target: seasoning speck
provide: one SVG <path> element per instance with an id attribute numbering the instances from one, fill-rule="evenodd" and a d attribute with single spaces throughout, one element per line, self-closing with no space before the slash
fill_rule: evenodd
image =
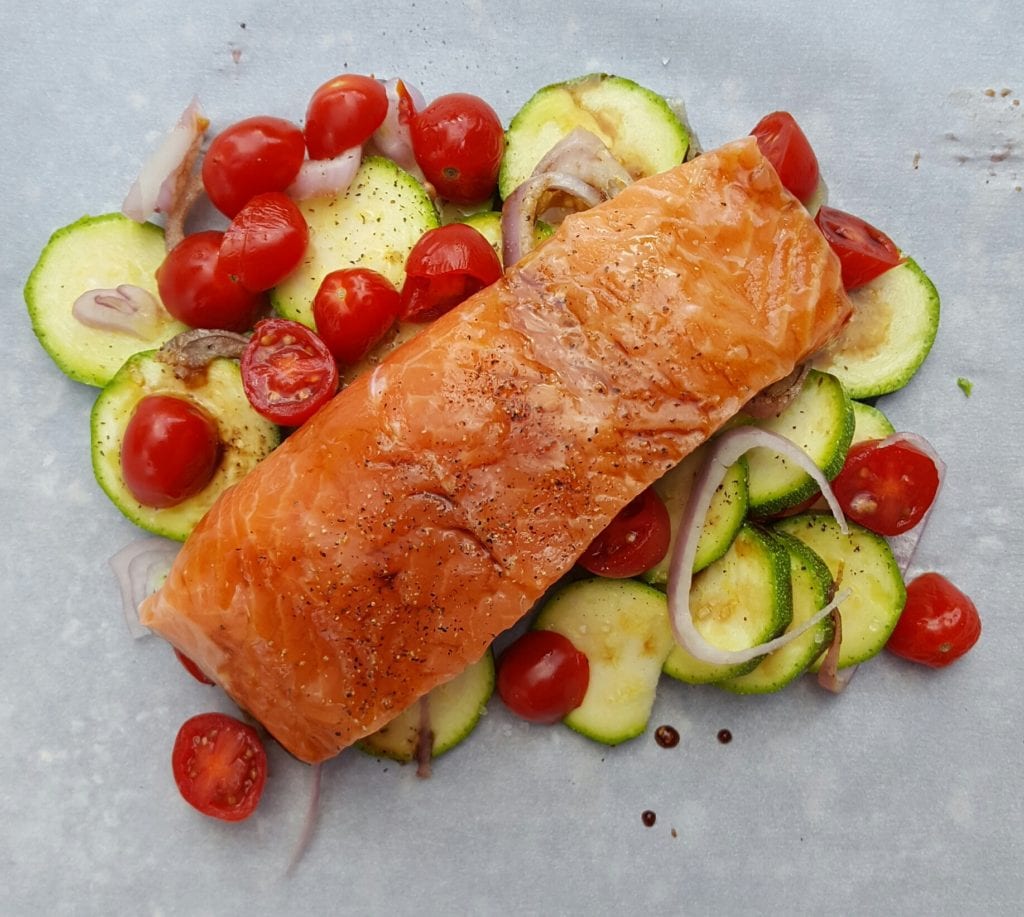
<path id="1" fill-rule="evenodd" d="M 725 728 L 718 730 L 717 737 L 718 741 L 722 744 L 729 744 L 732 740 L 732 734 L 730 730 Z"/>
<path id="2" fill-rule="evenodd" d="M 656 822 L 656 813 L 651 810 L 646 810 L 642 813 L 641 818 L 644 826 L 649 828 L 654 826 Z"/>

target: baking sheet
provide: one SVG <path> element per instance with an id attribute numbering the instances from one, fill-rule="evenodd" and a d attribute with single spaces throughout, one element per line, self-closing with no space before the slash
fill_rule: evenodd
<path id="1" fill-rule="evenodd" d="M 339 3 L 222 1 L 216 4 L 8 3 L 0 40 L 3 257 L 0 266 L 6 321 L 0 344 L 5 441 L 0 457 L 0 503 L 4 516 L 0 587 L 0 912 L 7 914 L 568 913 L 1014 913 L 1022 893 L 1020 625 L 1022 370 L 1024 80 L 1016 3 L 775 3 Z M 300 119 L 310 91 L 341 70 L 405 76 L 430 96 L 463 89 L 487 97 L 506 121 L 537 87 L 592 70 L 619 73 L 685 102 L 705 147 L 742 135 L 768 110 L 791 109 L 813 141 L 836 205 L 863 215 L 888 231 L 928 272 L 942 293 L 943 321 L 932 355 L 910 386 L 880 404 L 898 426 L 928 435 L 949 463 L 948 481 L 918 554 L 917 569 L 940 568 L 975 598 L 984 618 L 984 636 L 972 654 L 946 672 L 925 671 L 884 655 L 863 667 L 844 696 L 832 698 L 807 681 L 760 700 L 664 682 L 652 720 L 679 728 L 680 746 L 665 751 L 649 735 L 616 749 L 601 748 L 562 728 L 531 727 L 508 716 L 495 699 L 473 739 L 437 762 L 432 780 L 418 780 L 412 769 L 350 752 L 325 767 L 318 833 L 296 871 L 284 875 L 308 805 L 311 772 L 273 747 L 269 786 L 257 815 L 239 826 L 204 819 L 180 801 L 169 772 L 170 747 L 179 724 L 191 714 L 232 704 L 185 676 L 165 644 L 128 637 L 107 559 L 137 535 L 94 484 L 88 461 L 88 415 L 95 391 L 65 379 L 33 340 L 20 289 L 49 233 L 85 214 L 116 210 L 142 159 L 195 93 L 218 127 L 258 112 Z M 957 387 L 958 376 L 974 382 L 970 398 Z M 646 808 L 658 813 L 653 828 L 640 822 Z"/>

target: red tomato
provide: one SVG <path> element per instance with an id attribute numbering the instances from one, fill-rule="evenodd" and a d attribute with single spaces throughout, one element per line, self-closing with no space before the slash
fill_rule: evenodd
<path id="1" fill-rule="evenodd" d="M 662 500 L 652 488 L 648 488 L 626 506 L 596 538 L 579 559 L 578 563 L 591 573 L 612 578 L 626 578 L 638 575 L 663 559 L 670 544 L 671 524 L 667 510 Z"/>
<path id="2" fill-rule="evenodd" d="M 160 297 L 168 312 L 177 319 L 195 328 L 208 328 L 242 332 L 249 329 L 266 304 L 265 295 L 250 291 L 232 279 L 219 262 L 219 251 L 224 234 L 216 231 L 204 231 L 187 236 L 168 254 L 156 273 Z"/>
<path id="3" fill-rule="evenodd" d="M 267 762 L 265 750 L 257 732 L 251 727 L 232 717 L 218 713 L 206 713 L 191 718 L 182 725 L 175 740 L 172 755 L 172 767 L 175 780 L 183 798 L 203 814 L 227 821 L 241 821 L 250 816 L 258 804 L 266 782 Z"/>
<path id="4" fill-rule="evenodd" d="M 282 192 L 275 191 L 256 195 L 240 210 L 225 233 L 220 248 L 220 267 L 233 279 L 252 292 L 265 291 L 278 284 L 294 270 L 302 260 L 308 241 L 308 227 L 303 214 L 292 200 Z"/>
<path id="5" fill-rule="evenodd" d="M 214 138 L 203 160 L 202 177 L 205 190 L 212 203 L 229 218 L 234 217 L 253 196 L 270 191 L 284 191 L 295 178 L 305 156 L 305 140 L 298 126 L 284 119 L 260 116 L 241 121 L 226 128 Z"/>
<path id="6" fill-rule="evenodd" d="M 364 268 L 349 268 L 332 272 L 325 277 L 314 299 L 313 312 L 317 332 L 337 361 L 342 364 L 353 364 L 359 361 L 391 328 L 398 316 L 400 305 L 400 294 L 387 278 L 375 271 Z"/>
<path id="7" fill-rule="evenodd" d="M 257 324 L 241 358 L 242 386 L 254 409 L 272 422 L 284 426 L 300 426 L 335 394 L 338 384 L 337 366 L 329 350 L 315 333 L 300 323 L 284 319 L 266 319 Z"/>
<path id="8" fill-rule="evenodd" d="M 870 440 L 856 444 L 850 448 L 843 468 L 832 482 L 832 488 L 843 510 L 849 518 L 876 533 L 893 536 L 909 530 L 919 523 L 933 502 L 939 486 L 939 474 L 933 459 L 909 443 L 898 441 L 886 444 L 881 440 Z"/>
<path id="9" fill-rule="evenodd" d="M 783 111 L 768 114 L 758 122 L 752 132 L 762 153 L 774 167 L 784 187 L 802 202 L 808 201 L 816 189 L 819 179 L 819 166 L 813 150 L 805 135 L 791 114 Z"/>
<path id="10" fill-rule="evenodd" d="M 907 587 L 907 601 L 900 618 L 887 644 L 887 649 L 897 655 L 912 661 L 936 668 L 947 666 L 968 652 L 980 638 L 981 622 L 976 606 L 967 596 L 942 575 L 930 571 L 914 579 Z"/>
<path id="11" fill-rule="evenodd" d="M 497 677 L 497 690 L 503 702 L 517 715 L 532 722 L 553 723 L 563 718 L 583 702 L 589 682 L 589 661 L 565 636 L 552 631 L 533 630 L 527 632 L 505 650 L 500 659 Z"/>
<path id="12" fill-rule="evenodd" d="M 504 149 L 504 133 L 499 117 L 488 104 L 476 96 L 463 93 L 455 93 L 440 97 L 415 116 L 411 125 L 413 152 L 426 177 L 442 197 L 457 203 L 475 203 L 492 196 L 496 188 L 499 168 Z"/>
<path id="13" fill-rule="evenodd" d="M 121 447 L 120 460 L 123 479 L 128 489 L 140 504 L 157 508 L 173 506 L 200 492 L 212 479 L 221 455 L 221 444 L 216 423 L 197 405 L 182 398 L 166 395 L 147 395 L 137 404 L 126 427 Z"/>
<path id="14" fill-rule="evenodd" d="M 213 685 L 216 683 L 207 677 L 194 661 L 177 649 L 175 648 L 174 653 L 180 663 L 191 676 L 201 683 L 207 685 Z"/>
<path id="15" fill-rule="evenodd" d="M 472 294 L 498 280 L 502 274 L 501 264 L 492 246 L 480 232 L 467 224 L 453 223 L 427 231 L 411 250 L 406 263 L 406 276 L 401 295 L 401 319 L 414 322 L 429 322 L 449 311 Z"/>
<path id="16" fill-rule="evenodd" d="M 905 260 L 891 239 L 879 230 L 860 218 L 836 209 L 822 206 L 815 217 L 815 221 L 840 260 L 844 287 L 848 290 L 865 284 Z"/>
<path id="17" fill-rule="evenodd" d="M 370 77 L 354 74 L 344 74 L 327 81 L 315 91 L 308 106 L 306 115 L 305 138 L 311 159 L 332 159 L 347 149 L 363 144 L 382 123 L 387 113 L 388 103 L 386 91 L 382 83 Z"/>

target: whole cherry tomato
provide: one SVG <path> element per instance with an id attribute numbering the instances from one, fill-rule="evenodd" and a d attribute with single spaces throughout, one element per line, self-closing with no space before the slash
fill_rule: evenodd
<path id="1" fill-rule="evenodd" d="M 626 578 L 638 575 L 663 559 L 668 551 L 671 533 L 671 525 L 667 509 L 658 494 L 651 488 L 647 488 L 618 513 L 604 530 L 594 540 L 577 562 L 591 573 L 612 578 Z"/>
<path id="2" fill-rule="evenodd" d="M 332 159 L 347 149 L 363 144 L 382 123 L 387 113 L 388 101 L 385 86 L 376 79 L 356 74 L 342 74 L 322 84 L 314 93 L 307 108 L 305 130 L 305 138 L 311 159 Z"/>
<path id="3" fill-rule="evenodd" d="M 210 230 L 186 236 L 166 257 L 155 273 L 161 300 L 171 315 L 192 327 L 218 329 L 240 332 L 248 330 L 267 304 L 264 294 L 250 291 L 232 278 L 220 263 L 219 254 L 224 233 Z"/>
<path id="4" fill-rule="evenodd" d="M 308 241 L 308 227 L 303 214 L 292 200 L 285 194 L 275 191 L 256 195 L 237 213 L 223 237 L 220 248 L 220 266 L 233 279 L 252 292 L 265 291 L 278 284 L 294 270 L 302 260 Z"/>
<path id="5" fill-rule="evenodd" d="M 425 176 L 434 186 L 442 198 L 458 203 L 477 203 L 493 195 L 496 188 L 499 168 L 504 149 L 504 133 L 500 120 L 494 110 L 479 97 L 464 93 L 455 93 L 440 97 L 415 116 L 411 126 L 414 155 Z"/>
<path id="6" fill-rule="evenodd" d="M 976 606 L 966 595 L 941 574 L 930 572 L 920 575 L 908 584 L 906 605 L 887 643 L 887 649 L 897 655 L 912 661 L 936 668 L 948 665 L 968 652 L 980 638 L 981 622 Z"/>
<path id="7" fill-rule="evenodd" d="M 284 191 L 295 178 L 305 156 L 305 140 L 298 126 L 289 121 L 274 117 L 260 116 L 246 119 L 226 128 L 214 138 L 203 160 L 202 177 L 205 190 L 212 203 L 229 218 L 234 217 L 253 196 L 270 191 Z"/>
<path id="8" fill-rule="evenodd" d="M 406 276 L 401 295 L 401 319 L 414 322 L 429 322 L 446 313 L 474 293 L 498 280 L 502 274 L 501 264 L 493 248 L 484 236 L 473 227 L 460 223 L 452 223 L 427 231 L 412 248 L 406 262 Z"/>
<path id="9" fill-rule="evenodd" d="M 497 679 L 497 690 L 503 702 L 517 715 L 532 722 L 551 723 L 563 718 L 583 702 L 589 682 L 589 661 L 566 637 L 553 631 L 532 630 L 527 632 L 506 649 L 499 660 Z"/>
<path id="10" fill-rule="evenodd" d="M 752 132 L 762 153 L 774 167 L 784 187 L 805 204 L 814 193 L 819 181 L 819 166 L 812 147 L 791 113 L 778 111 L 767 115 L 759 121 Z"/>
<path id="11" fill-rule="evenodd" d="M 848 290 L 865 284 L 905 260 L 891 239 L 875 227 L 858 217 L 834 208 L 822 206 L 815 217 L 815 221 L 840 260 L 844 287 Z"/>
<path id="12" fill-rule="evenodd" d="M 182 725 L 176 738 L 172 753 L 172 770 L 180 793 L 187 802 L 203 814 L 227 821 L 240 821 L 250 816 L 257 806 L 265 786 L 267 765 L 265 749 L 255 729 L 230 716 L 219 713 L 206 713 L 191 718 Z"/>
<path id="13" fill-rule="evenodd" d="M 400 295 L 392 283 L 378 272 L 365 268 L 348 268 L 332 272 L 325 277 L 314 299 L 313 314 L 317 332 L 338 362 L 347 365 L 357 363 L 384 336 L 397 319 L 400 307 Z"/>
<path id="14" fill-rule="evenodd" d="M 854 521 L 878 534 L 894 536 L 909 530 L 919 523 L 934 501 L 939 485 L 939 473 L 934 462 L 929 456 L 906 441 L 868 440 L 851 446 L 842 470 L 830 484 L 845 514 Z"/>
<path id="15" fill-rule="evenodd" d="M 338 373 L 335 361 L 327 347 L 313 331 L 300 323 L 284 319 L 268 319 L 258 322 L 240 360 L 243 388 L 254 409 L 272 422 L 284 426 L 299 426 L 320 409 L 336 392 L 338 385 Z"/>
<path id="16" fill-rule="evenodd" d="M 194 403 L 179 397 L 155 394 L 145 396 L 137 404 L 127 424 L 121 446 L 120 461 L 123 479 L 128 489 L 138 502 L 149 507 L 162 508 L 173 506 L 200 492 L 212 479 L 221 455 L 221 445 L 217 425 L 204 410 Z"/>

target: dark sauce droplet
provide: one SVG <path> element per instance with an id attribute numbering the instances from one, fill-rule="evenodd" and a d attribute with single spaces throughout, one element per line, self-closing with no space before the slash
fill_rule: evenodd
<path id="1" fill-rule="evenodd" d="M 651 810 L 645 810 L 641 816 L 643 824 L 648 828 L 653 827 L 656 821 L 656 813 Z"/>
<path id="2" fill-rule="evenodd" d="M 680 738 L 678 731 L 673 727 L 669 725 L 661 725 L 655 730 L 654 737 L 657 744 L 663 748 L 671 748 L 678 745 Z"/>
<path id="3" fill-rule="evenodd" d="M 722 728 L 718 731 L 717 736 L 718 741 L 722 744 L 729 744 L 732 740 L 732 734 L 730 730 Z"/>

